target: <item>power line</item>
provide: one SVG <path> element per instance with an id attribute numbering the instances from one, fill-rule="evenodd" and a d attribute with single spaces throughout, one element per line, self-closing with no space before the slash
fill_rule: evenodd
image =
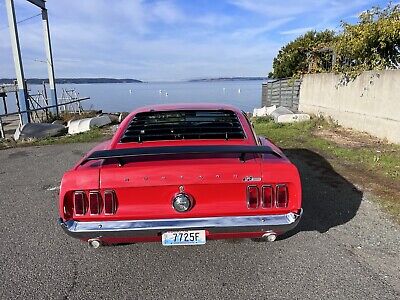
<path id="1" fill-rule="evenodd" d="M 35 15 L 34 15 L 30 17 L 26 18 L 16 22 L 18 24 L 22 23 L 29 20 L 39 16 L 42 14 L 40 13 Z M 3 30 L 8 28 L 10 26 L 5 26 L 7 27 L 0 28 L 0 30 Z"/>
<path id="2" fill-rule="evenodd" d="M 18 21 L 17 20 L 17 24 L 24 22 L 28 20 L 32 19 L 41 15 L 41 13 L 39 13 L 37 14 L 22 20 Z"/>

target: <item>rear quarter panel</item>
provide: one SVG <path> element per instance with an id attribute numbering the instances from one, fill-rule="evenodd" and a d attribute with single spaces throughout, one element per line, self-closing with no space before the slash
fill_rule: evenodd
<path id="1" fill-rule="evenodd" d="M 302 189 L 300 176 L 299 172 L 297 168 L 285 155 L 282 150 L 273 143 L 268 139 L 264 137 L 259 137 L 260 144 L 263 145 L 268 146 L 276 152 L 282 156 L 282 159 L 270 159 L 272 157 L 264 156 L 262 160 L 262 167 L 263 181 L 266 182 L 284 183 L 288 185 L 289 189 L 289 204 L 288 209 L 293 212 L 299 210 L 302 205 Z"/>

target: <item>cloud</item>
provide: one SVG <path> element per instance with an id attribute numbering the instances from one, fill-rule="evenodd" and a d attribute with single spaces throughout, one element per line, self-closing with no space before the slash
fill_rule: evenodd
<path id="1" fill-rule="evenodd" d="M 303 1 L 298 1 L 286 0 L 282 6 L 282 1 L 277 1 L 273 0 L 269 1 L 251 0 L 232 0 L 230 3 L 242 9 L 250 11 L 254 13 L 275 17 L 290 16 L 297 15 L 306 11 L 310 9 L 309 2 L 315 2 L 317 3 L 321 1 L 311 1 L 307 0 Z"/>
<path id="2" fill-rule="evenodd" d="M 281 31 L 280 34 L 285 35 L 295 35 L 297 36 L 305 33 L 311 30 L 313 30 L 313 27 L 304 27 L 300 28 L 296 28 L 284 31 Z"/>
<path id="3" fill-rule="evenodd" d="M 242 38 L 253 38 L 260 35 L 273 30 L 291 21 L 293 19 L 291 18 L 283 18 L 279 19 L 268 22 L 264 25 L 260 27 L 242 28 L 236 31 L 232 34 L 233 37 Z"/>
<path id="4" fill-rule="evenodd" d="M 166 23 L 175 23 L 180 22 L 185 20 L 185 16 L 184 15 L 175 5 L 170 2 L 162 1 L 164 2 L 160 2 L 156 3 L 152 9 L 152 17 L 156 18 L 159 20 L 161 20 Z"/>
<path id="5" fill-rule="evenodd" d="M 378 2 L 365 0 L 345 1 L 288 0 L 284 2 L 273 0 L 231 0 L 217 1 L 209 0 L 195 1 L 173 0 L 120 0 L 116 1 L 98 0 L 50 0 L 46 2 L 49 13 L 56 76 L 61 77 L 105 76 L 116 77 L 129 77 L 147 80 L 176 80 L 192 78 L 219 76 L 259 76 L 267 74 L 271 68 L 272 61 L 278 50 L 294 36 L 312 28 L 321 29 L 339 24 L 341 18 L 363 10 Z M 45 60 L 41 21 L 40 17 L 19 25 L 24 68 L 27 76 L 43 77 L 47 75 L 46 65 L 36 60 Z M 0 77 L 15 77 L 10 45 L 10 40 L 7 30 L 2 30 L 0 36 Z M 24 0 L 15 0 L 18 20 L 37 14 L 38 10 Z M 5 7 L 0 0 L 0 28 L 7 26 Z"/>
<path id="6" fill-rule="evenodd" d="M 304 0 L 300 1 L 296 0 L 287 0 L 283 2 L 279 0 L 230 0 L 231 4 L 240 8 L 256 14 L 259 14 L 274 18 L 299 16 L 306 15 L 313 20 L 332 20 L 344 15 L 348 12 L 352 12 L 355 8 L 378 2 L 371 0 L 354 0 L 350 1 L 344 0 L 338 0 L 334 1 L 330 0 Z"/>
<path id="7" fill-rule="evenodd" d="M 205 14 L 207 15 L 202 15 L 193 19 L 191 17 L 190 21 L 191 20 L 195 23 L 212 27 L 216 27 L 223 26 L 229 24 L 233 21 L 232 17 L 227 16 L 223 15 L 211 14 Z"/>

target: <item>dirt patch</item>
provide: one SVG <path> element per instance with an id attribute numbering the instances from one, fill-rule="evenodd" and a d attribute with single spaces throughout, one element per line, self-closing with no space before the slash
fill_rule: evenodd
<path id="1" fill-rule="evenodd" d="M 319 149 L 313 149 L 328 159 L 332 164 L 345 178 L 359 186 L 362 190 L 370 192 L 375 195 L 380 205 L 393 216 L 393 217 L 400 225 L 400 216 L 398 213 L 400 210 L 400 176 L 395 176 L 389 178 L 361 163 L 350 162 L 335 156 L 330 155 Z M 379 164 L 379 158 L 381 154 L 388 153 L 399 153 L 399 149 L 397 145 L 390 144 L 384 141 L 365 133 L 361 133 L 340 127 L 327 127 L 319 126 L 313 132 L 314 136 L 319 137 L 332 142 L 341 147 L 352 149 L 369 149 L 376 153 L 376 158 L 375 162 Z M 400 162 L 399 165 L 393 165 L 393 172 L 400 173 Z"/>
<path id="2" fill-rule="evenodd" d="M 345 128 L 337 126 L 330 127 L 326 128 L 322 126 L 318 126 L 313 133 L 315 136 L 323 138 L 332 141 L 338 145 L 349 148 L 366 148 L 377 149 L 379 152 L 379 148 L 383 145 L 388 147 L 390 145 L 386 142 L 363 132 L 356 132 L 350 129 Z"/>

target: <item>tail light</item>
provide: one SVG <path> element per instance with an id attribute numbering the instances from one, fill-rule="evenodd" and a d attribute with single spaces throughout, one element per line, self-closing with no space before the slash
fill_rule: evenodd
<path id="1" fill-rule="evenodd" d="M 74 209 L 74 195 L 72 191 L 71 193 L 67 193 L 64 198 L 63 205 L 64 218 L 68 219 L 73 217 Z"/>
<path id="2" fill-rule="evenodd" d="M 273 198 L 274 195 L 272 186 L 263 186 L 262 189 L 262 203 L 264 208 L 272 208 L 274 203 Z"/>
<path id="3" fill-rule="evenodd" d="M 286 185 L 284 184 L 280 184 L 276 186 L 276 207 L 279 208 L 284 208 L 288 206 L 288 190 Z"/>
<path id="4" fill-rule="evenodd" d="M 259 190 L 257 186 L 248 186 L 247 191 L 247 202 L 248 208 L 254 209 L 258 208 L 259 204 Z"/>
<path id="5" fill-rule="evenodd" d="M 90 214 L 93 215 L 99 215 L 102 209 L 101 204 L 101 197 L 99 192 L 90 192 L 89 195 L 89 204 Z"/>
<path id="6" fill-rule="evenodd" d="M 117 204 L 115 195 L 114 191 L 105 191 L 104 196 L 104 214 L 109 215 L 111 215 L 115 214 L 117 208 Z"/>
<path id="7" fill-rule="evenodd" d="M 87 210 L 86 199 L 85 193 L 83 192 L 75 192 L 74 195 L 74 214 L 80 216 L 85 214 Z"/>
<path id="8" fill-rule="evenodd" d="M 247 186 L 247 205 L 249 209 L 256 209 L 260 207 L 263 208 L 287 208 L 289 199 L 288 192 L 288 188 L 286 184 L 278 184 L 274 185 L 263 185 L 261 188 L 261 195 L 260 195 L 258 186 Z"/>

